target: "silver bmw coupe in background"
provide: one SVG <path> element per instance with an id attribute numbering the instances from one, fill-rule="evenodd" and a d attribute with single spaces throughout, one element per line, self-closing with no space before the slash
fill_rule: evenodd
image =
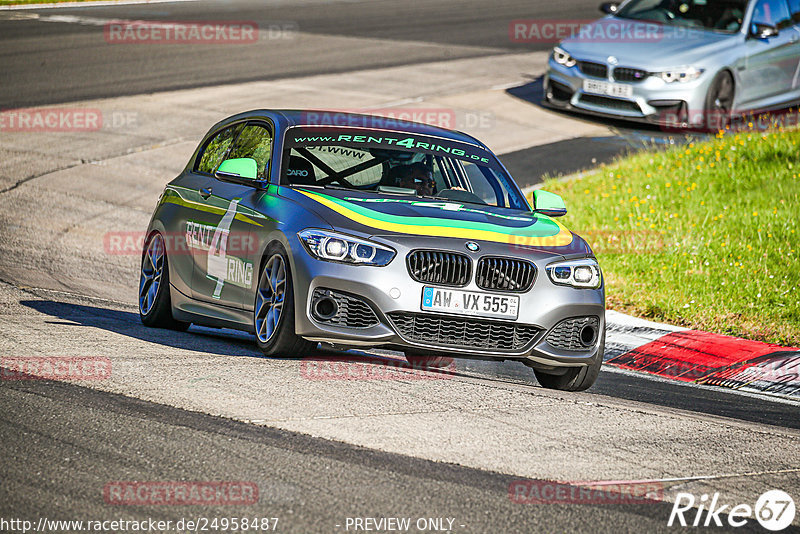
<path id="1" fill-rule="evenodd" d="M 545 80 L 545 99 L 552 105 L 595 114 L 674 125 L 715 129 L 729 124 L 732 118 L 751 113 L 784 108 L 800 100 L 800 0 L 629 0 L 621 4 L 607 3 L 600 7 L 608 16 L 583 27 L 554 48 L 549 60 Z"/>
<path id="2" fill-rule="evenodd" d="M 320 341 L 340 347 L 387 347 L 404 351 L 408 359 L 433 365 L 445 355 L 523 362 L 533 368 L 542 386 L 565 390 L 585 390 L 595 381 L 602 363 L 605 333 L 604 289 L 601 271 L 588 244 L 556 220 L 567 212 L 559 196 L 537 190 L 533 208 L 492 152 L 481 142 L 465 134 L 424 125 L 362 115 L 319 112 L 260 110 L 233 116 L 211 128 L 180 175 L 165 187 L 149 225 L 141 263 L 139 310 L 144 325 L 185 330 L 189 323 L 251 331 L 261 351 L 272 357 L 308 357 Z"/>

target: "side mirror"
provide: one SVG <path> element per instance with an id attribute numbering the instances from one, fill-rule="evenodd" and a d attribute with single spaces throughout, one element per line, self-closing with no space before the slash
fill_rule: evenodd
<path id="1" fill-rule="evenodd" d="M 542 190 L 535 190 L 533 193 L 533 212 L 552 217 L 558 217 L 566 214 L 567 210 L 563 200 L 559 195 Z"/>
<path id="2" fill-rule="evenodd" d="M 218 168 L 215 174 L 216 177 L 222 179 L 244 179 L 255 180 L 257 176 L 257 162 L 251 158 L 232 158 L 224 161 Z"/>
<path id="3" fill-rule="evenodd" d="M 758 23 L 752 23 L 750 31 L 750 37 L 761 39 L 766 39 L 778 36 L 779 35 L 779 31 L 777 27 L 768 24 Z"/>
<path id="4" fill-rule="evenodd" d="M 606 14 L 615 14 L 619 7 L 620 2 L 605 2 L 600 5 L 600 11 Z"/>

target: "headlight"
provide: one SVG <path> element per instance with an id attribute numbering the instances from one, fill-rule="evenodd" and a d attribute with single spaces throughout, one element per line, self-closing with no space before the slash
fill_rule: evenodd
<path id="1" fill-rule="evenodd" d="M 583 259 L 554 263 L 547 266 L 546 269 L 549 277 L 553 283 L 561 285 L 567 285 L 578 288 L 585 288 L 596 289 L 600 287 L 602 278 L 600 269 L 598 263 L 593 259 Z"/>
<path id="2" fill-rule="evenodd" d="M 576 60 L 570 56 L 567 52 L 562 49 L 558 47 L 555 47 L 552 52 L 552 56 L 555 62 L 561 65 L 568 67 L 572 67 L 576 65 Z"/>
<path id="3" fill-rule="evenodd" d="M 395 255 L 395 251 L 388 247 L 369 241 L 329 231 L 313 229 L 307 229 L 298 233 L 298 237 L 304 244 L 311 255 L 318 259 L 329 261 L 363 265 L 384 266 L 391 262 Z"/>
<path id="4" fill-rule="evenodd" d="M 679 82 L 680 83 L 685 83 L 696 79 L 703 74 L 704 69 L 698 69 L 694 67 L 683 67 L 661 72 L 652 73 L 653 76 L 657 76 L 667 83 Z"/>

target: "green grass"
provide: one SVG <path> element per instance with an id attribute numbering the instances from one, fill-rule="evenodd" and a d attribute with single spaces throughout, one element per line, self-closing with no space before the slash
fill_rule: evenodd
<path id="1" fill-rule="evenodd" d="M 719 135 L 715 139 L 659 152 L 644 152 L 618 161 L 586 177 L 569 181 L 547 180 L 543 188 L 562 195 L 570 212 L 562 221 L 589 241 L 597 254 L 606 279 L 608 307 L 642 317 L 750 339 L 800 346 L 800 229 L 797 222 L 800 210 L 800 130 Z"/>

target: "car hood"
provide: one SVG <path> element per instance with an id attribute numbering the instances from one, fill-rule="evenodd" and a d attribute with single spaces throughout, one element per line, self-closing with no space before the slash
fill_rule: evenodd
<path id="1" fill-rule="evenodd" d="M 371 236 L 380 236 L 385 238 L 415 236 L 454 238 L 465 241 L 472 240 L 507 244 L 517 247 L 544 249 L 563 255 L 591 252 L 585 242 L 557 221 L 541 214 L 488 206 L 449 201 L 379 194 L 352 190 L 313 189 L 295 188 L 286 191 L 317 213 L 335 229 L 345 232 L 357 232 Z"/>
<path id="2" fill-rule="evenodd" d="M 639 68 L 653 72 L 662 69 L 691 65 L 695 65 L 715 53 L 729 49 L 740 34 L 724 34 L 694 29 L 665 26 L 650 22 L 636 21 L 607 17 L 583 26 L 578 34 L 561 42 L 559 46 L 578 60 L 592 60 L 607 63 L 608 57 L 612 56 L 618 59 L 618 65 Z"/>

